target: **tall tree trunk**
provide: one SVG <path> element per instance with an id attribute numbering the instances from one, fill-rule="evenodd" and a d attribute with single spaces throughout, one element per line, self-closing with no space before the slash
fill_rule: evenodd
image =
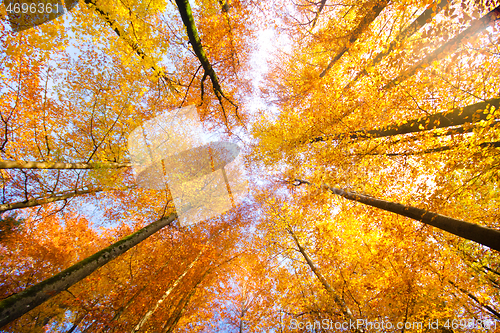
<path id="1" fill-rule="evenodd" d="M 133 165 L 130 163 L 116 163 L 112 162 L 94 163 L 76 163 L 54 162 L 18 161 L 0 161 L 0 169 L 102 169 L 114 169 L 130 167 Z"/>
<path id="2" fill-rule="evenodd" d="M 500 276 L 500 272 L 494 270 L 487 266 L 483 265 L 482 267 L 485 271 L 494 273 L 495 274 Z"/>
<path id="3" fill-rule="evenodd" d="M 327 73 L 342 56 L 348 51 L 350 47 L 361 35 L 367 28 L 377 17 L 380 13 L 387 5 L 390 2 L 387 0 L 374 0 L 375 3 L 372 8 L 369 9 L 367 14 L 361 19 L 359 23 L 356 27 L 350 34 L 349 39 L 345 43 L 345 44 L 335 55 L 331 60 L 325 69 L 321 72 L 319 76 L 320 78 L 324 77 Z"/>
<path id="4" fill-rule="evenodd" d="M 154 222 L 134 233 L 125 237 L 104 249 L 45 280 L 5 299 L 0 302 L 0 327 L 5 325 L 16 319 L 42 303 L 86 277 L 99 268 L 141 242 L 172 222 L 177 218 L 177 213 L 172 213 L 168 217 Z"/>
<path id="5" fill-rule="evenodd" d="M 175 0 L 189 39 L 191 45 L 196 56 L 202 65 L 204 72 L 204 76 L 202 80 L 202 85 L 205 78 L 208 76 L 211 80 L 214 93 L 218 100 L 223 112 L 224 118 L 227 124 L 228 119 L 221 100 L 224 98 L 236 108 L 236 116 L 238 116 L 237 110 L 238 108 L 231 100 L 226 97 L 223 91 L 218 78 L 210 62 L 202 45 L 201 40 L 198 34 L 191 8 L 188 0 Z"/>
<path id="6" fill-rule="evenodd" d="M 314 18 L 311 22 L 312 24 L 312 28 L 314 28 L 320 15 L 326 4 L 326 0 L 321 0 L 320 5 L 317 12 L 316 13 Z"/>
<path id="7" fill-rule="evenodd" d="M 487 310 L 490 314 L 494 315 L 496 318 L 500 319 L 500 313 L 497 311 L 492 307 L 482 302 L 475 296 L 470 292 L 465 289 L 458 286 L 453 282 L 450 280 L 448 280 L 449 283 L 466 295 L 480 305 L 483 309 Z"/>
<path id="8" fill-rule="evenodd" d="M 462 125 L 466 123 L 474 123 L 487 119 L 488 114 L 483 111 L 494 106 L 497 110 L 500 106 L 500 98 L 496 98 L 470 105 L 462 108 L 456 108 L 451 111 L 442 112 L 402 122 L 401 124 L 394 124 L 370 130 L 361 130 L 345 133 L 326 135 L 313 138 L 308 141 L 309 143 L 318 142 L 329 140 L 354 139 L 378 138 L 425 131 L 436 129 Z"/>
<path id="9" fill-rule="evenodd" d="M 244 321 L 243 319 L 245 315 L 247 308 L 246 310 L 243 306 L 242 309 L 240 313 L 239 331 L 239 333 L 243 333 L 244 325 Z"/>
<path id="10" fill-rule="evenodd" d="M 86 312 L 78 317 L 75 321 L 70 329 L 65 333 L 71 333 L 75 331 L 79 325 L 88 314 L 88 312 Z"/>
<path id="11" fill-rule="evenodd" d="M 364 154 L 363 153 L 357 154 L 352 154 L 357 156 L 376 155 L 393 157 L 396 156 L 406 156 L 421 155 L 426 154 L 447 151 L 457 147 L 453 146 L 446 145 L 441 147 L 431 148 L 419 151 L 410 151 L 394 153 L 373 152 Z M 500 148 L 500 141 L 496 141 L 494 142 L 484 142 L 478 145 L 479 147 L 484 148 Z"/>
<path id="12" fill-rule="evenodd" d="M 416 220 L 448 232 L 460 237 L 470 240 L 500 252 L 500 230 L 482 226 L 461 220 L 452 218 L 422 209 L 410 206 L 375 198 L 373 197 L 336 188 L 324 184 L 319 187 L 326 189 L 334 194 L 341 196 L 349 200 L 358 202 Z M 305 180 L 295 179 L 291 182 L 296 186 L 304 184 L 313 186 L 315 185 Z"/>
<path id="13" fill-rule="evenodd" d="M 179 303 L 178 307 L 174 313 L 172 319 L 171 323 L 167 326 L 164 332 L 169 333 L 173 332 L 178 322 L 184 313 L 189 303 L 189 302 L 194 295 L 196 291 L 196 285 L 190 292 L 187 296 L 186 294 Z"/>
<path id="14" fill-rule="evenodd" d="M 215 266 L 209 267 L 200 278 L 199 278 L 189 294 L 184 296 L 179 302 L 177 306 L 172 315 L 163 325 L 161 331 L 165 333 L 165 332 L 169 332 L 169 333 L 173 331 L 177 323 L 186 309 L 188 304 L 190 300 L 194 295 L 200 283 L 214 270 L 230 262 L 240 255 L 236 255 L 221 262 Z"/>
<path id="15" fill-rule="evenodd" d="M 153 308 L 149 309 L 136 326 L 133 328 L 131 332 L 134 333 L 138 332 L 149 319 L 152 315 L 158 308 L 162 304 L 184 277 L 197 262 L 201 256 L 202 252 L 200 252 L 197 256 L 184 271 L 175 281 L 165 292 L 159 300 L 158 300 Z"/>
<path id="16" fill-rule="evenodd" d="M 404 141 L 406 143 L 413 141 L 421 140 L 423 138 L 415 134 L 415 136 L 395 138 L 387 142 L 381 142 L 371 149 L 365 153 L 349 154 L 353 156 L 376 155 L 381 155 L 394 156 L 405 155 L 405 152 L 401 153 L 392 153 L 386 154 L 381 152 L 377 152 L 376 149 L 381 146 L 388 147 Z M 444 137 L 457 134 L 470 133 L 477 129 L 483 128 L 479 123 L 474 125 L 461 126 L 449 128 L 444 131 L 437 132 L 429 132 L 424 136 L 435 137 Z M 479 145 L 485 148 L 496 148 L 499 144 L 495 141 L 493 142 L 485 142 Z M 430 149 L 424 151 L 418 152 L 407 152 L 412 155 L 414 154 L 429 153 L 435 152 Z M 500 121 L 496 121 L 489 127 L 491 128 L 500 125 Z M 445 151 L 448 150 L 447 146 L 441 150 Z M 442 148 L 440 147 L 436 148 L 436 152 Z M 454 147 L 449 147 L 450 150 Z"/>
<path id="17" fill-rule="evenodd" d="M 403 82 L 421 69 L 429 66 L 432 62 L 441 60 L 456 50 L 461 45 L 463 41 L 468 39 L 476 35 L 483 30 L 500 17 L 500 6 L 498 6 L 480 19 L 472 21 L 470 26 L 465 30 L 453 38 L 437 49 L 428 56 L 424 58 L 410 69 L 402 73 L 385 85 L 383 89 L 389 89 Z"/>
<path id="18" fill-rule="evenodd" d="M 126 303 L 126 304 L 117 310 L 113 317 L 109 322 L 103 329 L 103 331 L 109 330 L 109 323 L 110 323 L 119 319 L 124 312 L 128 309 L 135 299 L 143 290 L 145 290 L 148 285 L 149 284 L 145 284 L 145 285 L 138 289 Z M 152 279 L 156 278 L 158 275 L 163 269 L 169 265 L 170 261 L 170 259 L 165 263 L 160 267 L 161 268 L 156 269 L 151 278 Z"/>
<path id="19" fill-rule="evenodd" d="M 130 306 L 138 295 L 145 289 L 146 289 L 146 286 L 143 286 L 136 292 L 134 294 L 127 302 L 127 303 L 120 308 L 116 312 L 109 322 L 109 323 L 107 323 L 103 330 L 104 331 L 111 329 L 109 324 L 114 321 L 118 320 L 121 316 Z"/>
<path id="20" fill-rule="evenodd" d="M 163 332 L 168 333 L 172 333 L 175 328 L 178 322 L 184 313 L 191 299 L 194 295 L 199 285 L 212 270 L 210 267 L 197 281 L 190 292 L 182 298 L 173 314 L 167 321 L 164 326 Z"/>
<path id="21" fill-rule="evenodd" d="M 351 310 L 347 306 L 344 301 L 336 292 L 331 286 L 320 271 L 319 269 L 313 262 L 303 247 L 300 243 L 297 237 L 290 227 L 287 227 L 287 231 L 292 237 L 300 252 L 306 261 L 308 265 L 323 286 L 327 291 L 337 305 L 340 309 L 343 315 L 345 320 L 349 320 L 351 322 L 356 322 Z M 357 329 L 354 329 L 355 332 L 363 332 Z"/>
<path id="22" fill-rule="evenodd" d="M 0 204 L 0 213 L 11 210 L 15 209 L 19 209 L 38 206 L 58 201 L 66 200 L 75 197 L 87 194 L 100 192 L 103 191 L 103 188 L 93 188 L 95 189 L 81 190 L 69 191 L 57 193 L 47 197 L 35 198 L 20 202 Z"/>
<path id="23" fill-rule="evenodd" d="M 351 88 L 353 84 L 357 82 L 361 78 L 368 74 L 366 68 L 374 66 L 377 64 L 394 49 L 397 45 L 401 44 L 404 40 L 411 36 L 426 24 L 428 20 L 432 19 L 433 16 L 441 11 L 445 7 L 448 5 L 448 0 L 438 0 L 428 6 L 426 10 L 416 19 L 400 33 L 396 37 L 389 45 L 387 48 L 380 52 L 373 58 L 368 62 L 364 69 L 357 74 L 355 78 L 348 83 L 344 88 L 344 91 Z"/>
<path id="24" fill-rule="evenodd" d="M 128 35 L 112 17 L 109 13 L 104 10 L 97 4 L 97 0 L 84 0 L 84 3 L 91 9 L 95 10 L 108 24 L 115 32 L 119 38 L 123 39 L 133 50 L 141 59 L 146 60 L 152 64 L 151 68 L 160 79 L 161 77 L 168 86 L 171 91 L 175 91 L 174 81 L 167 76 L 163 69 L 159 67 L 153 59 L 142 50 L 138 43 L 133 40 Z"/>

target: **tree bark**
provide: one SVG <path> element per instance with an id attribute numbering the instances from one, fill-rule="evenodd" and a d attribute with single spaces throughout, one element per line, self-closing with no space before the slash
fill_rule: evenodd
<path id="1" fill-rule="evenodd" d="M 95 163 L 77 163 L 55 162 L 18 161 L 0 161 L 0 169 L 98 169 L 102 168 L 105 169 L 114 169 L 130 167 L 133 165 L 130 163 L 117 163 L 113 162 Z"/>
<path id="2" fill-rule="evenodd" d="M 453 146 L 446 145 L 446 146 L 439 147 L 427 149 L 420 151 L 411 151 L 395 153 L 385 153 L 381 152 L 379 153 L 353 154 L 359 156 L 372 155 L 387 156 L 391 157 L 398 156 L 410 156 L 427 154 L 432 153 L 441 152 L 451 150 L 457 147 Z M 478 145 L 481 148 L 500 148 L 500 141 L 493 142 L 484 142 Z"/>
<path id="3" fill-rule="evenodd" d="M 243 319 L 245 315 L 246 311 L 247 310 L 243 307 L 240 313 L 239 331 L 239 333 L 243 333 L 244 325 L 244 321 Z"/>
<path id="4" fill-rule="evenodd" d="M 465 289 L 458 286 L 453 282 L 450 280 L 448 280 L 449 283 L 466 295 L 477 303 L 483 308 L 493 315 L 497 318 L 500 319 L 500 313 L 490 306 L 482 302 L 476 297 L 471 293 Z"/>
<path id="5" fill-rule="evenodd" d="M 194 295 L 196 291 L 197 284 L 190 292 L 189 294 L 184 296 L 180 302 L 178 309 L 174 312 L 174 316 L 172 321 L 171 324 L 169 324 L 165 330 L 166 333 L 169 333 L 173 332 L 174 328 L 175 328 L 178 322 L 184 313 L 186 309 L 189 302 Z"/>
<path id="6" fill-rule="evenodd" d="M 11 210 L 18 209 L 33 207 L 42 205 L 58 201 L 66 200 L 75 197 L 87 194 L 100 192 L 104 190 L 101 188 L 93 188 L 95 189 L 81 190 L 77 190 L 73 191 L 56 193 L 50 196 L 46 197 L 30 199 L 25 201 L 20 202 L 0 204 L 0 213 Z"/>
<path id="7" fill-rule="evenodd" d="M 199 285 L 212 270 L 210 267 L 200 278 L 193 287 L 189 294 L 184 296 L 179 303 L 179 304 L 173 314 L 173 317 L 169 318 L 165 324 L 164 330 L 163 332 L 167 333 L 171 333 L 174 329 L 185 311 L 191 299 L 194 295 Z"/>
<path id="8" fill-rule="evenodd" d="M 204 70 L 205 76 L 203 77 L 209 76 L 212 83 L 213 90 L 222 108 L 226 124 L 228 120 L 225 110 L 222 103 L 222 98 L 226 99 L 230 103 L 237 108 L 237 106 L 226 97 L 223 91 L 218 78 L 208 58 L 202 45 L 201 40 L 198 34 L 191 8 L 188 0 L 175 0 L 189 39 L 191 45 L 196 56 L 200 62 Z M 202 84 L 203 86 L 203 79 Z"/>
<path id="9" fill-rule="evenodd" d="M 339 50 L 331 60 L 325 69 L 321 72 L 319 76 L 320 78 L 324 77 L 327 73 L 342 56 L 349 50 L 351 45 L 356 41 L 367 28 L 377 17 L 380 13 L 387 5 L 390 2 L 387 0 L 376 1 L 374 5 L 368 12 L 360 21 L 356 28 L 351 32 L 348 40 L 344 46 Z"/>
<path id="10" fill-rule="evenodd" d="M 500 17 L 500 6 L 498 6 L 480 19 L 472 21 L 470 26 L 465 30 L 452 39 L 447 42 L 408 70 L 402 73 L 385 85 L 383 89 L 389 89 L 403 82 L 407 79 L 412 76 L 418 71 L 423 68 L 430 66 L 432 62 L 440 60 L 452 53 L 462 44 L 463 40 L 466 40 L 476 35 L 483 30 Z"/>
<path id="11" fill-rule="evenodd" d="M 361 130 L 345 133 L 320 136 L 310 139 L 308 143 L 319 142 L 328 140 L 355 139 L 378 138 L 425 131 L 436 129 L 462 125 L 466 123 L 474 123 L 482 120 L 486 120 L 488 115 L 484 111 L 494 106 L 497 110 L 500 106 L 500 98 L 495 98 L 489 100 L 449 111 L 437 113 L 432 115 L 406 121 L 400 124 L 393 124 L 370 130 Z"/>
<path id="12" fill-rule="evenodd" d="M 347 306 L 344 301 L 335 291 L 324 277 L 317 266 L 314 264 L 305 250 L 299 242 L 294 232 L 289 228 L 287 230 L 292 237 L 300 252 L 305 259 L 308 265 L 316 276 L 320 282 L 327 291 L 339 308 L 344 316 L 344 319 L 348 320 L 351 322 L 356 322 L 351 310 Z M 360 330 L 354 329 L 355 332 L 361 332 Z"/>
<path id="13" fill-rule="evenodd" d="M 317 12 L 316 13 L 314 18 L 311 23 L 312 23 L 312 28 L 314 28 L 320 15 L 326 4 L 326 0 L 321 0 L 320 5 Z M 241 333 L 241 329 L 240 332 Z"/>
<path id="14" fill-rule="evenodd" d="M 349 84 L 344 87 L 344 91 L 351 88 L 353 84 L 363 77 L 368 74 L 366 68 L 371 67 L 377 64 L 386 56 L 398 45 L 407 38 L 411 36 L 426 24 L 428 20 L 432 19 L 433 15 L 439 13 L 442 9 L 448 5 L 448 0 L 438 0 L 432 4 L 428 5 L 427 9 L 416 19 L 400 33 L 396 37 L 389 45 L 387 48 L 379 53 L 373 58 L 368 63 L 363 70 L 358 73 L 355 78 L 348 83 Z"/>
<path id="15" fill-rule="evenodd" d="M 94 9 L 106 22 L 115 32 L 119 38 L 123 39 L 133 50 L 140 58 L 144 60 L 148 60 L 152 64 L 151 68 L 158 76 L 158 77 L 163 79 L 170 89 L 172 91 L 176 91 L 174 85 L 174 81 L 168 77 L 164 71 L 156 65 L 155 61 L 141 49 L 137 42 L 133 41 L 127 34 L 111 16 L 110 14 L 99 7 L 96 0 L 84 0 L 84 2 L 90 9 Z"/>
<path id="16" fill-rule="evenodd" d="M 172 213 L 168 217 L 154 222 L 134 233 L 125 237 L 104 249 L 85 259 L 77 263 L 63 271 L 43 281 L 5 299 L 0 302 L 0 327 L 5 325 L 16 319 L 42 303 L 86 277 L 99 268 L 149 237 L 164 227 L 168 225 L 177 218 L 177 213 Z"/>
<path id="17" fill-rule="evenodd" d="M 76 319 L 71 328 L 65 333 L 71 333 L 75 331 L 79 325 L 87 315 L 89 313 L 87 312 Z"/>
<path id="18" fill-rule="evenodd" d="M 448 232 L 460 237 L 470 240 L 500 252 L 500 230 L 482 226 L 461 220 L 442 215 L 422 209 L 410 206 L 375 198 L 373 197 L 336 188 L 324 184 L 320 186 L 335 194 L 350 200 L 358 202 L 416 220 Z M 293 185 L 300 186 L 301 184 L 314 185 L 310 182 L 298 179 L 293 179 Z"/>
<path id="19" fill-rule="evenodd" d="M 159 300 L 158 300 L 153 308 L 149 309 L 136 326 L 132 330 L 131 332 L 134 333 L 138 332 L 149 319 L 152 315 L 165 300 L 171 293 L 189 271 L 197 262 L 201 256 L 202 252 L 200 252 L 197 256 L 184 271 L 175 281 L 165 292 Z"/>

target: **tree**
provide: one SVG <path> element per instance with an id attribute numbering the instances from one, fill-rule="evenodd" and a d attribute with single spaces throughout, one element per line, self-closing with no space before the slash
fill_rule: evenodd
<path id="1" fill-rule="evenodd" d="M 390 241 L 407 236 L 417 239 L 409 253 L 443 251 L 437 266 L 446 268 L 452 262 L 463 268 L 471 263 L 457 257 L 456 250 L 464 248 L 496 266 L 499 257 L 496 252 L 477 244 L 411 223 L 401 231 L 403 219 L 393 218 L 377 209 L 358 207 L 343 200 L 325 197 L 326 193 L 281 189 L 275 177 L 296 178 L 299 173 L 315 184 L 328 184 L 336 193 L 373 203 L 381 197 L 393 203 L 401 201 L 403 207 L 426 207 L 421 212 L 432 211 L 487 227 L 487 231 L 498 232 L 498 210 L 487 202 L 496 196 L 498 164 L 497 159 L 498 119 L 495 105 L 485 113 L 486 103 L 477 109 L 478 123 L 471 117 L 461 125 L 455 116 L 447 117 L 445 111 L 458 115 L 462 109 L 473 110 L 474 106 L 497 97 L 495 89 L 499 86 L 488 78 L 499 70 L 497 62 L 490 57 L 495 51 L 489 31 L 498 29 L 495 5 L 444 7 L 439 22 L 430 17 L 413 27 L 428 8 L 423 2 L 407 10 L 414 14 L 405 16 L 406 10 L 391 4 L 386 7 L 351 48 L 336 61 L 321 80 L 312 75 L 324 69 L 325 55 L 335 39 L 341 40 L 350 29 L 344 25 L 356 8 L 347 3 L 325 4 L 313 30 L 310 26 L 316 15 L 305 12 L 317 13 L 320 3 L 298 2 L 294 28 L 288 31 L 294 44 L 277 58 L 266 82 L 265 97 L 272 98 L 279 111 L 272 116 L 262 113 L 254 128 L 255 141 L 250 159 L 266 168 L 270 192 L 282 197 L 284 209 L 268 214 L 271 221 L 262 227 L 276 253 L 292 261 L 285 265 L 292 268 L 297 258 L 281 238 L 285 234 L 267 230 L 273 222 L 280 228 L 280 215 L 289 215 L 294 227 L 311 250 L 306 252 L 331 284 L 344 277 L 346 288 L 359 278 L 338 267 L 357 264 L 363 266 L 356 258 L 362 258 L 375 267 L 382 257 L 374 257 L 378 236 L 394 246 L 384 254 L 389 256 L 388 269 L 378 267 L 383 272 L 392 271 L 397 290 L 408 295 L 406 299 L 396 297 L 400 309 L 407 310 L 399 315 L 384 308 L 394 304 L 389 299 L 365 298 L 352 287 L 353 303 L 351 309 L 359 310 L 363 318 L 370 318 L 363 299 L 376 305 L 378 314 L 406 322 L 412 315 L 447 318 L 443 311 L 446 306 L 452 311 L 461 308 L 470 315 L 481 313 L 490 318 L 495 314 L 481 306 L 489 298 L 496 299 L 499 295 L 486 279 L 473 282 L 488 288 L 480 304 L 465 294 L 452 301 L 443 293 L 439 296 L 425 287 L 429 300 L 418 299 L 413 282 L 420 279 L 412 273 L 402 273 L 399 259 L 390 255 L 406 249 L 405 241 Z M 309 296 L 308 277 L 305 273 L 294 283 L 288 282 L 283 290 L 302 289 L 303 293 L 293 291 L 288 299 L 308 301 L 307 296 L 317 300 L 314 307 L 297 306 L 286 315 L 303 322 L 333 317 L 321 308 L 320 297 Z M 432 265 L 415 263 L 412 269 L 428 271 L 437 284 L 436 291 L 448 288 L 437 281 L 450 272 L 439 275 Z M 366 284 L 354 284 L 366 295 L 384 284 L 375 275 L 370 275 L 376 286 L 363 279 Z M 350 247 L 349 236 L 359 241 L 355 250 L 337 261 L 329 260 Z M 463 283 L 474 273 L 455 270 Z M 334 217 L 319 215 L 320 207 L 329 207 Z M 477 59 L 477 65 L 465 65 L 466 57 Z M 335 23 L 344 30 L 329 35 Z M 330 233 L 322 223 L 331 225 L 333 219 L 336 224 Z M 395 228 L 390 236 L 380 236 L 390 228 Z M 397 86 L 387 83 L 403 78 Z M 332 249 L 325 244 L 340 243 Z M 273 202 L 270 206 L 280 207 L 281 203 Z M 303 195 L 298 200 L 294 191 Z M 399 280 L 404 274 L 408 281 Z M 426 302 L 434 309 L 425 308 Z"/>
<path id="2" fill-rule="evenodd" d="M 310 268 L 324 287 L 332 297 L 334 301 L 340 309 L 340 310 L 343 315 L 345 320 L 349 320 L 349 322 L 354 322 L 356 321 L 351 310 L 346 306 L 345 302 L 330 285 L 318 268 L 312 261 L 306 251 L 300 243 L 297 237 L 294 232 L 290 229 L 288 229 L 288 232 L 293 239 L 296 245 L 300 252 L 303 256 Z M 353 329 L 354 332 L 361 332 L 357 329 Z"/>
<path id="3" fill-rule="evenodd" d="M 452 39 L 447 42 L 421 61 L 389 82 L 384 87 L 385 90 L 393 87 L 397 84 L 401 83 L 421 69 L 429 66 L 431 62 L 439 60 L 443 58 L 455 50 L 457 46 L 465 40 L 472 37 L 484 29 L 497 20 L 500 12 L 500 7 L 496 7 L 480 19 L 473 21 L 471 25 L 465 30 Z"/>
<path id="4" fill-rule="evenodd" d="M 131 332 L 138 332 L 144 324 L 165 300 L 170 294 L 172 291 L 179 283 L 182 279 L 188 272 L 196 263 L 200 257 L 201 253 L 189 264 L 189 265 L 186 269 L 174 282 L 167 290 L 157 302 L 155 306 L 151 309 L 147 311 L 145 315 L 143 316 L 139 322 L 134 328 Z"/>
<path id="5" fill-rule="evenodd" d="M 68 13 L 21 32 L 7 20 L 1 21 L 0 130 L 0 208 L 3 222 L 0 251 L 0 303 L 20 316 L 1 327 L 6 332 L 66 331 L 71 332 L 220 332 L 330 330 L 369 332 L 379 330 L 372 325 L 392 322 L 396 331 L 424 331 L 430 327 L 449 333 L 455 321 L 473 323 L 478 329 L 459 328 L 477 333 L 498 319 L 500 257 L 497 250 L 500 213 L 499 117 L 498 4 L 488 1 L 352 1 L 348 0 L 196 1 L 90 0 L 80 1 L 64 1 Z M 212 183 L 194 184 L 197 173 L 249 181 L 249 192 L 239 203 L 227 196 L 214 203 L 214 196 L 185 193 L 192 188 L 214 194 Z M 158 116 L 173 116 L 186 105 L 195 110 L 210 141 L 182 150 L 193 141 L 192 126 L 175 125 L 159 128 Z M 154 150 L 165 152 L 165 139 L 149 135 L 155 131 L 166 137 L 177 134 L 176 153 L 166 154 L 140 168 L 136 155 Z M 189 212 L 198 223 L 190 224 L 181 211 L 176 221 L 174 211 L 204 203 L 206 209 Z M 243 157 L 242 168 L 223 168 L 227 162 Z M 229 153 L 219 159 L 212 154 L 218 147 Z M 129 146 L 129 137 L 142 138 L 143 144 Z M 217 216 L 219 206 L 233 207 Z M 337 325 L 351 322 L 357 325 L 339 329 Z M 203 155 L 210 163 L 195 163 Z M 182 169 L 187 158 L 192 169 Z M 266 38 L 271 44 L 259 50 Z M 71 273 L 63 282 L 61 274 Z"/>
<path id="6" fill-rule="evenodd" d="M 424 12 L 402 31 L 395 38 L 384 51 L 380 52 L 372 59 L 370 61 L 367 67 L 375 66 L 396 47 L 400 43 L 404 42 L 405 39 L 411 36 L 424 26 L 428 20 L 430 20 L 444 8 L 448 6 L 448 1 L 444 0 L 442 1 L 438 1 L 428 5 Z M 362 77 L 368 75 L 366 68 L 356 74 L 353 80 L 348 83 L 344 88 L 345 91 L 350 88 L 358 80 Z"/>
<path id="7" fill-rule="evenodd" d="M 19 317 L 33 308 L 84 278 L 100 267 L 117 257 L 170 223 L 176 218 L 176 214 L 174 213 L 166 218 L 152 223 L 146 227 L 102 250 L 44 281 L 25 290 L 20 293 L 11 296 L 1 301 L 0 305 L 2 321 L 0 323 L 2 326 Z"/>
<path id="8" fill-rule="evenodd" d="M 368 10 L 366 15 L 361 19 L 355 29 L 351 32 L 348 41 L 344 44 L 349 45 L 353 44 L 366 29 L 368 26 L 379 14 L 386 6 L 388 3 L 388 1 L 375 1 L 373 7 Z M 326 74 L 344 54 L 348 51 L 349 47 L 344 45 L 335 55 L 330 61 L 325 69 L 319 75 L 322 79 Z"/>
<path id="9" fill-rule="evenodd" d="M 351 139 L 374 138 L 406 134 L 424 131 L 440 128 L 444 128 L 462 125 L 466 123 L 473 123 L 488 120 L 495 116 L 491 115 L 500 105 L 500 99 L 493 99 L 487 101 L 478 103 L 461 108 L 457 108 L 451 111 L 439 113 L 411 120 L 404 120 L 399 124 L 388 125 L 382 128 L 370 130 L 361 130 L 349 133 L 339 134 L 334 136 L 318 137 L 313 138 L 308 142 L 316 142 L 323 141 L 327 138 L 335 140 L 341 140 L 345 138 Z"/>
<path id="10" fill-rule="evenodd" d="M 343 197 L 349 200 L 355 201 L 385 210 L 414 219 L 452 233 L 458 236 L 475 241 L 498 251 L 500 251 L 500 231 L 492 228 L 485 227 L 445 216 L 414 207 L 403 205 L 372 197 L 371 196 L 347 191 L 322 184 L 321 187 L 324 187 L 332 193 Z M 298 186 L 304 184 L 313 185 L 310 182 L 298 179 L 293 179 L 293 185 Z"/>
<path id="11" fill-rule="evenodd" d="M 228 99 L 222 90 L 218 77 L 209 61 L 201 43 L 201 41 L 196 28 L 189 1 L 185 0 L 176 1 L 177 6 L 188 35 L 189 41 L 204 70 L 204 74 L 201 83 L 202 88 L 206 77 L 210 77 L 212 84 L 214 93 L 218 100 L 222 108 L 225 122 L 228 123 L 228 118 L 223 105 L 222 100 L 224 99 L 230 102 L 236 109 L 236 115 L 238 116 L 237 110 L 238 108 L 232 101 Z"/>
<path id="12" fill-rule="evenodd" d="M 83 169 L 106 168 L 120 168 L 129 167 L 132 165 L 129 163 L 118 163 L 110 162 L 98 164 L 99 163 L 74 163 L 52 162 L 29 162 L 7 161 L 0 161 L 0 169 Z"/>
<path id="13" fill-rule="evenodd" d="M 349 329 L 371 329 L 362 323 L 380 321 L 379 315 L 394 323 L 427 320 L 431 318 L 449 319 L 443 302 L 454 302 L 453 296 L 441 292 L 441 283 L 437 274 L 432 273 L 433 267 L 425 258 L 442 268 L 447 267 L 455 271 L 457 266 L 447 262 L 446 256 L 442 249 L 432 248 L 432 235 L 416 228 L 410 224 L 402 224 L 399 218 L 381 218 L 380 214 L 373 214 L 344 200 L 340 212 L 333 216 L 331 209 L 293 192 L 279 198 L 265 199 L 266 222 L 262 222 L 261 227 L 268 225 L 263 236 L 268 242 L 268 251 L 275 254 L 279 263 L 273 271 L 275 276 L 279 267 L 283 267 L 275 301 L 285 316 L 286 327 L 297 327 L 298 323 L 330 322 L 341 322 L 345 320 L 338 304 L 326 289 L 331 289 L 337 294 L 340 303 L 344 302 L 356 318 L 363 321 Z M 309 263 L 290 234 L 290 229 L 296 238 L 309 259 Z M 301 201 L 310 203 L 307 208 L 294 204 Z M 381 219 L 390 225 L 380 228 Z M 316 271 L 320 273 L 321 279 L 312 271 L 311 263 Z M 426 279 L 420 278 L 425 271 Z M 291 299 L 296 303 L 290 304 Z"/>
<path id="14" fill-rule="evenodd" d="M 0 219 L 0 224 L 1 228 L 0 233 L 0 241 L 4 242 L 5 240 L 9 238 L 15 229 L 22 227 L 23 219 L 19 219 L 17 218 L 17 214 L 13 214 L 11 215 L 5 216 L 1 216 Z"/>

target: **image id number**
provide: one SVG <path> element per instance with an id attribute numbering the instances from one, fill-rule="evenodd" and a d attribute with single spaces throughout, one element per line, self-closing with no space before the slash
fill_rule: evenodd
<path id="1" fill-rule="evenodd" d="M 12 2 L 7 5 L 6 9 L 7 13 L 12 13 L 17 14 L 21 13 L 28 14 L 28 13 L 35 14 L 58 13 L 62 11 L 62 7 L 57 3 L 54 4 L 50 3 L 44 4 L 46 3 L 12 3 Z"/>

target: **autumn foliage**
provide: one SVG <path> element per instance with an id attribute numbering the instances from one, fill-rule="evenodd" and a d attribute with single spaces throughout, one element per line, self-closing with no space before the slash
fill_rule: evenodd
<path id="1" fill-rule="evenodd" d="M 500 332 L 500 48 L 500 8 L 497 1 L 483 0 L 362 0 L 274 0 L 270 1 L 234 0 L 97 0 L 65 1 L 65 14 L 21 31 L 13 31 L 12 0 L 0 4 L 0 319 L 2 332 L 400 332 Z M 133 167 L 136 162 L 126 140 L 146 122 L 188 106 L 194 107 L 205 130 L 240 154 L 233 176 L 244 180 L 248 192 L 221 215 L 193 224 L 180 224 L 172 190 L 160 180 L 149 187 L 141 186 Z M 80 269 L 86 273 L 65 287 L 47 293 L 39 286 L 69 269 Z M 161 170 L 180 169 L 185 155 L 196 160 L 197 149 L 192 149 L 170 164 L 166 157 Z M 120 248 L 116 258 L 95 255 Z M 192 141 L 191 135 L 179 127 L 174 133 Z M 20 301 L 30 305 L 12 315 Z M 379 330 L 368 322 L 395 326 Z M 92 259 L 103 264 L 86 268 Z M 39 305 L 30 299 L 43 296 Z M 129 244 L 143 231 L 140 241 Z M 225 162 L 216 160 L 218 170 Z"/>

